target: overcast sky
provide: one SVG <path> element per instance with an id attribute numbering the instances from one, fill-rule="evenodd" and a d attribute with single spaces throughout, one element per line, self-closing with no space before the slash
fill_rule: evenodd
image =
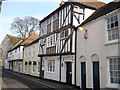
<path id="1" fill-rule="evenodd" d="M 0 44 L 7 33 L 8 34 L 14 35 L 10 29 L 11 24 L 13 20 L 13 18 L 18 17 L 32 16 L 39 19 L 40 20 L 42 19 L 57 8 L 58 6 L 59 8 L 59 2 L 60 4 L 61 0 L 50 0 L 52 1 L 48 0 L 15 0 L 17 1 L 13 0 L 7 0 L 9 1 L 4 1 L 2 5 L 2 10 L 0 16 Z M 100 0 L 98 1 L 109 2 L 109 0 L 108 0 Z"/>

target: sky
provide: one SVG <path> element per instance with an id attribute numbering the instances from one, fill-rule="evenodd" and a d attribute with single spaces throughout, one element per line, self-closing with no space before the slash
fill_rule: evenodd
<path id="1" fill-rule="evenodd" d="M 15 36 L 15 35 L 10 28 L 14 18 L 17 17 L 23 18 L 27 16 L 31 16 L 36 18 L 40 20 L 42 19 L 53 11 L 57 8 L 59 7 L 59 2 L 60 4 L 61 0 L 50 0 L 52 1 L 48 0 L 6 0 L 8 1 L 4 1 L 2 4 L 2 10 L 0 14 L 0 44 L 4 38 L 6 34 L 10 34 Z M 108 0 L 98 0 L 100 1 L 108 3 L 110 1 Z"/>

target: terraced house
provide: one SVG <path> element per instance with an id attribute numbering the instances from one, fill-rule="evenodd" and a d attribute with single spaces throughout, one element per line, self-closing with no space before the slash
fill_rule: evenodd
<path id="1" fill-rule="evenodd" d="M 39 41 L 40 43 L 39 53 L 38 57 L 39 56 L 41 60 L 40 71 L 41 72 L 40 77 L 43 78 L 57 81 L 70 84 L 76 85 L 76 79 L 77 81 L 76 74 L 77 74 L 76 70 L 77 66 L 76 67 L 77 61 L 76 63 L 77 55 L 77 46 L 76 48 L 77 40 L 77 33 L 76 26 L 80 25 L 82 22 L 96 10 L 97 10 L 97 6 L 96 8 L 95 5 L 100 7 L 104 5 L 104 3 L 97 1 L 93 2 L 91 3 L 93 4 L 89 4 L 89 2 L 84 3 L 82 2 L 62 2 L 65 4 L 61 4 L 61 6 L 54 11 L 50 13 L 50 14 L 40 21 L 40 26 L 41 30 L 40 35 L 41 36 Z M 83 42 L 78 42 L 81 43 Z"/>
<path id="2" fill-rule="evenodd" d="M 39 74 L 40 68 L 40 58 L 38 57 L 39 45 L 39 35 L 35 34 L 31 37 L 34 38 L 35 38 L 35 40 L 25 46 L 24 49 L 23 64 L 23 73 L 26 74 L 34 76 L 37 76 L 38 77 L 40 73 Z"/>
<path id="3" fill-rule="evenodd" d="M 35 39 L 39 37 L 37 35 L 33 33 L 33 34 L 28 37 L 24 40 L 22 40 L 18 43 L 10 50 L 8 51 L 8 55 L 9 69 L 16 72 L 23 73 L 23 56 L 24 52 L 23 54 L 24 50 L 24 47 L 35 40 L 37 40 Z"/>
<path id="4" fill-rule="evenodd" d="M 80 38 L 76 41 L 81 43 L 77 43 L 77 85 L 80 86 L 82 87 L 80 88 L 93 88 L 96 90 L 100 90 L 98 89 L 103 88 L 107 89 L 108 88 L 112 90 L 115 89 L 120 89 L 120 52 L 119 54 L 120 46 L 120 1 L 116 1 L 118 2 L 111 2 L 102 7 L 97 10 L 79 26 L 82 27 L 86 30 L 84 31 L 79 31 L 78 29 L 78 38 Z M 88 38 L 84 38 L 85 35 Z"/>

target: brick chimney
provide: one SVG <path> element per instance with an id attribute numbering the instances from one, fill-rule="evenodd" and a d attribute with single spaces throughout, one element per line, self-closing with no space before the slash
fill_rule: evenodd
<path id="1" fill-rule="evenodd" d="M 29 37 L 29 32 L 27 30 L 25 33 L 25 38 Z"/>

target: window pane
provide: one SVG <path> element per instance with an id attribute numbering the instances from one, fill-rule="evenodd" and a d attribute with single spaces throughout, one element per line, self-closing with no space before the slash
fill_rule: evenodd
<path id="1" fill-rule="evenodd" d="M 107 23 L 109 24 L 110 23 L 110 19 L 107 19 Z"/>
<path id="2" fill-rule="evenodd" d="M 115 22 L 115 27 L 118 26 L 118 21 Z"/>
<path id="3" fill-rule="evenodd" d="M 115 21 L 114 20 L 113 16 L 112 18 L 111 16 L 111 22 Z"/>
<path id="4" fill-rule="evenodd" d="M 117 18 L 117 16 L 118 15 L 114 16 L 114 21 L 115 21 L 119 20 Z"/>
<path id="5" fill-rule="evenodd" d="M 110 29 L 110 25 L 108 23 L 107 28 Z"/>
<path id="6" fill-rule="evenodd" d="M 112 23 L 111 26 L 112 29 L 114 27 L 114 23 Z"/>
<path id="7" fill-rule="evenodd" d="M 113 76 L 113 72 L 111 70 L 110 72 L 110 76 Z"/>
<path id="8" fill-rule="evenodd" d="M 111 83 L 114 83 L 114 80 L 111 76 Z"/>

